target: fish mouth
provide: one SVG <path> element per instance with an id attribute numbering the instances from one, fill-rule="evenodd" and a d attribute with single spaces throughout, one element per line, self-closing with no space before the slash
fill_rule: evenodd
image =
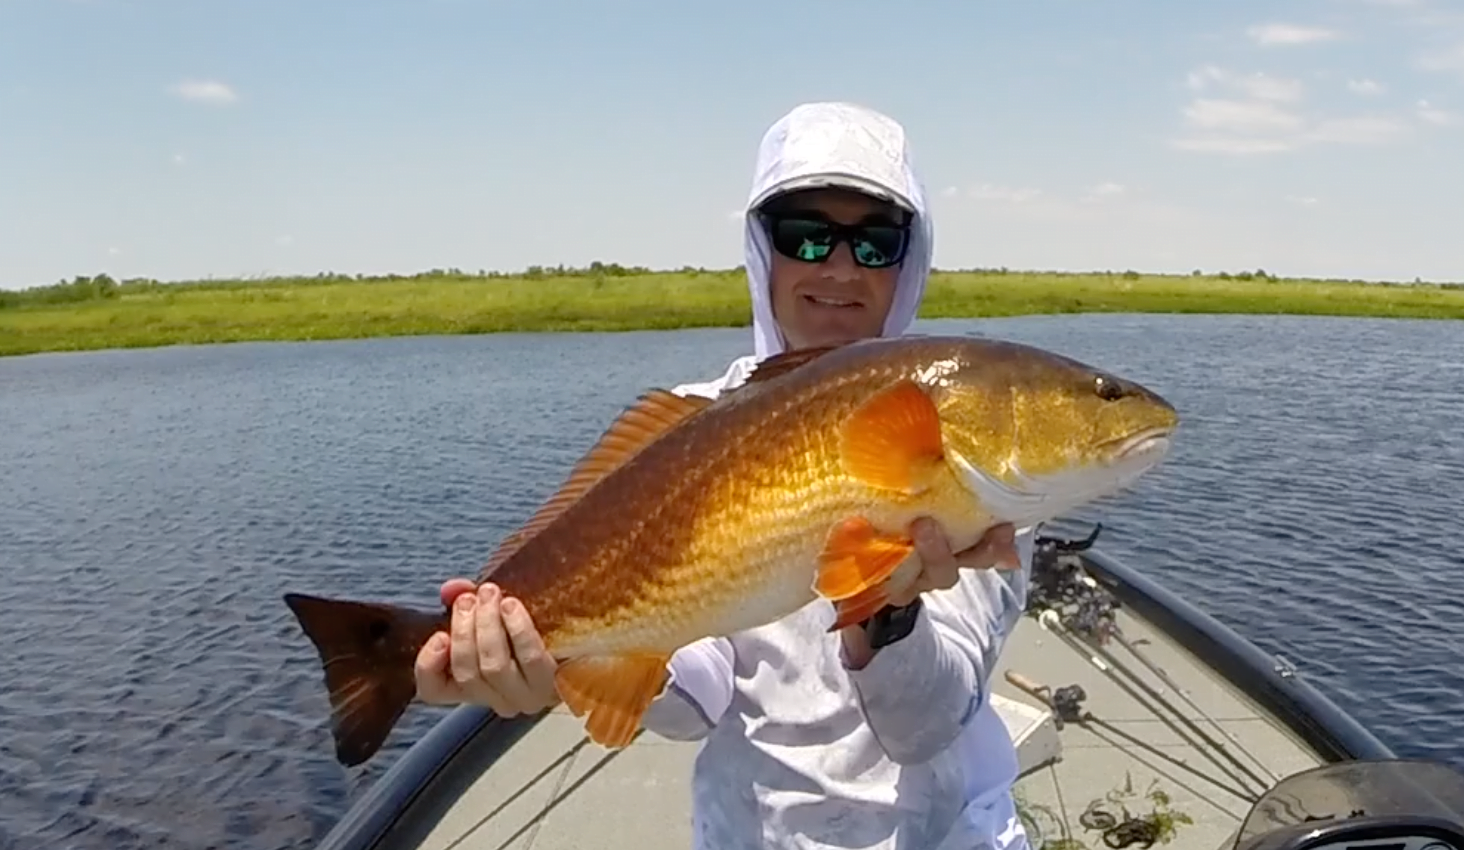
<path id="1" fill-rule="evenodd" d="M 1050 474 L 1029 474 L 1013 463 L 1008 476 L 996 475 L 974 464 L 954 450 L 948 450 L 948 457 L 965 488 L 979 499 L 993 514 L 1022 527 L 1057 517 L 1079 506 L 1127 489 L 1142 475 L 1160 462 L 1169 451 L 1174 427 L 1158 426 L 1102 443 L 1087 459 Z"/>
<path id="2" fill-rule="evenodd" d="M 1126 437 L 1113 440 L 1103 444 L 1102 448 L 1110 450 L 1111 462 L 1123 462 L 1146 457 L 1165 454 L 1171 446 L 1173 429 L 1169 427 L 1156 427 L 1141 431 Z"/>

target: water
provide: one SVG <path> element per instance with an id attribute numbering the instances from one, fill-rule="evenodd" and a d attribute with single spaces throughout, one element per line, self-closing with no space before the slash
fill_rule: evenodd
<path id="1" fill-rule="evenodd" d="M 520 335 L 206 347 L 56 355 L 0 360 L 0 598 L 0 847 L 308 848 L 442 711 L 415 706 L 382 754 L 355 780 L 333 760 L 317 660 L 280 598 L 288 590 L 434 603 L 440 579 L 473 574 L 494 543 L 544 497 L 612 415 L 645 386 L 711 378 L 745 347 L 746 329 L 611 335 Z M 1134 376 L 1168 395 L 1188 418 L 1174 456 L 1137 490 L 1079 518 L 1105 521 L 1104 547 L 1154 575 L 1266 649 L 1288 655 L 1346 709 L 1403 753 L 1464 761 L 1464 689 L 1460 502 L 1464 483 L 1464 324 L 1323 318 L 1083 316 L 922 323 L 921 331 L 979 332 L 1043 344 Z"/>

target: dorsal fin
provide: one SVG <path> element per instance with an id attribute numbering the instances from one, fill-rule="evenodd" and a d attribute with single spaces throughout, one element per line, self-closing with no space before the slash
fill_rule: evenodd
<path id="1" fill-rule="evenodd" d="M 771 355 L 754 366 L 753 371 L 745 381 L 744 385 L 770 380 L 779 376 L 795 370 L 829 352 L 844 347 L 845 343 L 811 347 L 786 351 Z"/>
<path id="2" fill-rule="evenodd" d="M 712 399 L 696 395 L 680 396 L 662 389 L 652 389 L 642 395 L 616 418 L 595 444 L 577 463 L 559 489 L 548 498 L 524 524 L 500 541 L 484 568 L 485 575 L 499 566 L 603 478 L 675 426 L 711 403 Z"/>

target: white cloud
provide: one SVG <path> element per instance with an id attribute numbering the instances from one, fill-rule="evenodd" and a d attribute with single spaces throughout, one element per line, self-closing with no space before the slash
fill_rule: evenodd
<path id="1" fill-rule="evenodd" d="M 1264 100 L 1287 102 L 1299 101 L 1304 93 L 1304 86 L 1299 80 L 1273 77 L 1260 73 L 1241 78 L 1239 85 L 1253 97 Z"/>
<path id="2" fill-rule="evenodd" d="M 1301 129 L 1304 122 L 1299 116 L 1273 103 L 1258 101 L 1225 100 L 1199 98 L 1184 109 L 1184 116 L 1191 127 L 1207 130 L 1248 134 L 1260 134 L 1268 132 L 1287 132 Z"/>
<path id="3" fill-rule="evenodd" d="M 1319 203 L 1319 199 L 1311 196 L 1305 196 L 1287 195 L 1283 198 L 1287 202 L 1301 206 L 1314 206 Z"/>
<path id="4" fill-rule="evenodd" d="M 186 163 L 186 156 L 182 153 L 174 153 L 171 158 L 172 162 L 177 165 L 182 165 Z"/>
<path id="5" fill-rule="evenodd" d="M 1338 39 L 1342 33 L 1332 29 L 1319 27 L 1311 27 L 1281 23 L 1272 23 L 1249 27 L 1247 33 L 1253 41 L 1264 46 L 1285 46 L 1309 44 Z"/>
<path id="6" fill-rule="evenodd" d="M 1303 83 L 1298 79 L 1271 76 L 1260 71 L 1243 76 L 1212 65 L 1207 65 L 1187 75 L 1188 86 L 1195 91 L 1203 91 L 1217 86 L 1237 88 L 1249 96 L 1256 99 L 1282 102 L 1293 102 L 1301 99 L 1305 91 Z"/>
<path id="7" fill-rule="evenodd" d="M 1189 88 L 1205 94 L 1196 97 L 1181 110 L 1187 134 L 1171 142 L 1175 148 L 1192 152 L 1237 155 L 1250 155 L 1280 153 L 1315 144 L 1382 144 L 1401 138 L 1411 129 L 1408 123 L 1397 117 L 1374 115 L 1337 117 L 1314 114 L 1302 108 L 1303 88 L 1298 81 L 1261 74 L 1241 75 L 1208 65 L 1188 76 Z"/>
<path id="8" fill-rule="evenodd" d="M 966 196 L 979 202 L 986 207 L 999 206 L 1012 209 L 1020 209 L 1036 215 L 1063 215 L 1083 212 L 1087 206 L 1100 202 L 1113 203 L 1131 203 L 1134 199 L 1134 194 L 1128 186 L 1114 181 L 1103 181 L 1076 192 L 1055 192 L 1036 187 L 1022 186 L 1005 186 L 981 182 L 967 190 Z"/>
<path id="9" fill-rule="evenodd" d="M 1378 95 L 1382 94 L 1386 91 L 1386 87 L 1379 83 L 1369 78 L 1365 78 L 1360 80 L 1349 80 L 1346 87 L 1351 91 L 1356 94 L 1367 96 Z"/>
<path id="10" fill-rule="evenodd" d="M 947 186 L 941 190 L 940 194 L 944 197 L 955 197 L 960 191 L 958 186 Z"/>
<path id="11" fill-rule="evenodd" d="M 1417 67 L 1426 71 L 1457 74 L 1464 78 L 1464 39 L 1445 49 L 1428 51 L 1422 54 L 1417 61 Z"/>
<path id="12" fill-rule="evenodd" d="M 1292 149 L 1296 146 L 1289 140 L 1210 136 L 1176 139 L 1172 144 L 1178 149 L 1192 152 L 1243 155 L 1285 152 Z"/>
<path id="13" fill-rule="evenodd" d="M 971 189 L 968 194 L 975 199 L 1018 204 L 1024 203 L 1039 198 L 1042 194 L 1042 190 L 1036 188 L 1020 187 L 1007 187 L 988 184 L 979 184 Z"/>
<path id="14" fill-rule="evenodd" d="M 221 82 L 209 80 L 187 80 L 174 85 L 169 89 L 174 95 L 189 101 L 213 104 L 227 104 L 237 102 L 238 94 L 229 86 Z"/>
<path id="15" fill-rule="evenodd" d="M 1321 120 L 1312 126 L 1297 140 L 1300 144 L 1323 143 L 1354 144 L 1364 145 L 1389 143 L 1400 139 L 1409 132 L 1409 125 L 1400 119 L 1387 116 L 1362 116 L 1347 118 Z"/>
<path id="16" fill-rule="evenodd" d="M 1452 126 L 1464 123 L 1464 119 L 1458 114 L 1432 105 L 1429 101 L 1421 99 L 1416 104 L 1417 115 L 1421 121 L 1438 126 Z"/>
<path id="17" fill-rule="evenodd" d="M 1114 182 L 1109 181 L 1098 184 L 1089 189 L 1088 195 L 1097 197 L 1110 196 L 1123 194 L 1128 190 L 1124 185 Z"/>

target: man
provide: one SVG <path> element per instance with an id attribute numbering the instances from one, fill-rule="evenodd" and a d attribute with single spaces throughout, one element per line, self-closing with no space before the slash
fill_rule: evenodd
<path id="1" fill-rule="evenodd" d="M 669 739 L 703 740 L 693 779 L 695 841 L 698 848 L 916 848 L 1017 850 L 1028 847 L 1010 797 L 1018 766 L 1012 742 L 989 700 L 989 672 L 1024 603 L 1031 556 L 1031 534 L 1000 526 L 969 551 L 954 556 L 937 526 L 922 522 L 914 527 L 923 571 L 916 587 L 867 623 L 827 634 L 827 603 L 817 603 L 766 627 L 690 645 L 672 657 L 670 683 L 645 716 L 645 727 Z M 900 125 L 882 115 L 847 103 L 800 105 L 773 125 L 762 140 L 745 229 L 746 262 L 754 316 L 754 355 L 735 360 L 720 380 L 678 387 L 676 392 L 715 396 L 740 384 L 762 357 L 790 348 L 904 333 L 915 319 L 931 265 L 933 229 Z M 541 710 L 555 703 L 553 664 L 523 607 L 487 583 L 474 595 L 472 582 L 458 578 L 443 585 L 443 600 L 454 607 L 451 636 L 439 634 L 422 649 L 417 665 L 418 696 L 430 703 L 476 702 L 507 716 Z M 989 568 L 1000 562 L 1022 568 L 1002 575 Z"/>

